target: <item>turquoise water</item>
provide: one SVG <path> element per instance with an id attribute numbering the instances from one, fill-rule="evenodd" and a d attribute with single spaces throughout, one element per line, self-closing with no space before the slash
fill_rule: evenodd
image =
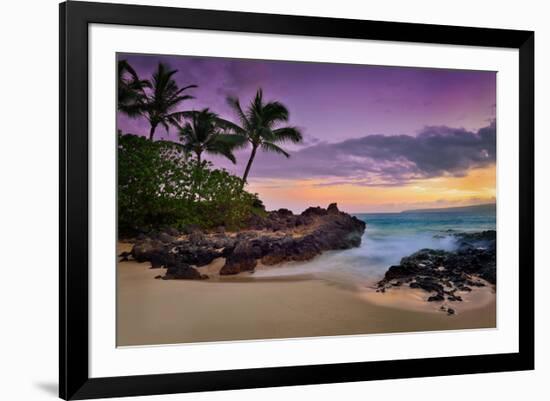
<path id="1" fill-rule="evenodd" d="M 388 267 L 394 264 L 398 264 L 401 258 L 424 248 L 451 250 L 456 248 L 456 242 L 452 232 L 474 232 L 492 229 L 496 229 L 496 217 L 494 209 L 480 212 L 435 212 L 383 213 L 375 213 L 355 214 L 356 217 L 366 222 L 367 227 L 360 247 L 348 250 L 327 252 L 309 262 L 293 264 L 287 268 L 283 267 L 268 272 L 263 275 L 314 274 L 323 278 L 357 284 L 371 285 L 382 278 Z"/>
<path id="2" fill-rule="evenodd" d="M 374 213 L 356 214 L 357 217 L 367 223 L 367 228 L 363 238 L 361 247 L 350 252 L 355 260 L 347 261 L 358 270 L 366 275 L 380 277 L 390 265 L 399 263 L 400 259 L 423 248 L 450 250 L 456 249 L 456 242 L 452 232 L 472 232 L 496 229 L 496 215 L 494 211 L 479 212 L 425 212 L 391 213 Z"/>
<path id="3" fill-rule="evenodd" d="M 460 232 L 470 232 L 493 229 L 496 229 L 496 214 L 492 211 L 484 212 L 415 212 L 393 213 L 373 213 L 355 214 L 356 217 L 366 222 L 371 234 L 384 235 L 413 235 L 419 233 L 428 233 L 437 234 L 450 230 Z"/>

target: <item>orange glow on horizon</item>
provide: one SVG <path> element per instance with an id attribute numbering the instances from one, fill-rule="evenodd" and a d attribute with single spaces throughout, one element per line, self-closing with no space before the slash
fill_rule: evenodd
<path id="1" fill-rule="evenodd" d="M 405 185 L 385 187 L 381 186 L 363 186 L 351 184 L 342 184 L 325 186 L 320 185 L 330 180 L 322 180 L 252 179 L 248 187 L 249 191 L 258 193 L 268 210 L 276 209 L 284 207 L 299 212 L 310 206 L 321 206 L 326 207 L 329 203 L 337 202 L 340 209 L 351 213 L 368 212 L 399 212 L 405 209 L 462 206 L 495 202 L 496 196 L 496 165 L 484 168 L 472 169 L 463 177 L 440 177 L 413 181 Z"/>

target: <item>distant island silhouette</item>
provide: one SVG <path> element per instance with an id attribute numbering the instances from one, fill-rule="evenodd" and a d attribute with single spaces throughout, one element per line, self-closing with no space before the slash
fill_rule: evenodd
<path id="1" fill-rule="evenodd" d="M 496 212 L 496 203 L 491 203 L 489 204 L 485 204 L 466 206 L 455 207 L 441 208 L 421 209 L 417 209 L 405 210 L 400 213 L 438 213 L 443 212 L 450 213 L 473 212 L 483 213 L 484 212 Z"/>

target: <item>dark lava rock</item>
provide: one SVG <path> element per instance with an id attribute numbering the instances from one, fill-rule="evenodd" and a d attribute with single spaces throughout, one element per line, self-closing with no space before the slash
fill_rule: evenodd
<path id="1" fill-rule="evenodd" d="M 188 238 L 189 243 L 193 245 L 201 245 L 205 243 L 205 237 L 203 233 L 199 231 L 194 231 L 196 232 L 191 233 Z"/>
<path id="2" fill-rule="evenodd" d="M 377 285 L 378 290 L 391 288 L 396 279 L 409 283 L 410 288 L 418 288 L 436 295 L 431 295 L 427 300 L 431 302 L 444 300 L 446 295 L 448 300 L 454 302 L 462 302 L 462 297 L 454 292 L 459 291 L 471 292 L 472 288 L 486 286 L 482 280 L 496 285 L 496 231 L 485 231 L 477 233 L 453 233 L 457 243 L 456 250 L 451 252 L 447 251 L 430 249 L 423 249 L 401 259 L 400 264 L 391 266 L 387 270 L 383 279 Z"/>
<path id="3" fill-rule="evenodd" d="M 319 207 L 310 207 L 299 216 L 295 216 L 288 209 L 281 209 L 269 213 L 266 219 L 253 218 L 253 224 L 255 228 L 259 227 L 273 231 L 279 231 L 292 230 L 296 227 L 304 226 L 305 232 L 299 236 L 294 236 L 289 234 L 277 237 L 263 235 L 259 236 L 252 232 L 242 232 L 237 235 L 238 242 L 234 249 L 226 255 L 226 262 L 219 274 L 236 274 L 243 271 L 249 271 L 254 269 L 259 258 L 265 265 L 273 265 L 288 261 L 307 261 L 327 250 L 347 249 L 359 246 L 366 226 L 361 220 L 339 211 L 336 204 L 331 204 L 327 210 Z M 307 231 L 307 226 L 313 226 L 311 231 Z"/>
<path id="4" fill-rule="evenodd" d="M 197 266 L 204 266 L 209 264 L 215 259 L 222 256 L 222 252 L 217 250 L 213 248 L 194 246 L 188 246 L 185 245 L 176 247 L 177 253 L 181 261 L 185 263 Z"/>
<path id="5" fill-rule="evenodd" d="M 225 263 L 220 271 L 221 275 L 236 274 L 247 271 L 253 271 L 260 259 L 265 265 L 273 265 L 289 261 L 307 261 L 328 250 L 341 250 L 359 246 L 366 226 L 364 222 L 339 210 L 335 202 L 326 209 L 311 206 L 300 215 L 294 215 L 289 209 L 281 209 L 267 213 L 263 216 L 253 215 L 246 223 L 246 228 L 235 235 L 225 233 L 225 229 L 221 226 L 208 234 L 190 226 L 184 228 L 182 232 L 188 234 L 187 238 L 177 239 L 176 232 L 166 229 L 159 233 L 150 232 L 147 236 L 136 241 L 131 252 L 132 257 L 139 262 L 150 261 L 153 268 L 167 267 L 169 271 L 166 276 L 193 276 L 192 266 L 203 266 L 209 264 L 218 257 L 225 257 Z"/>
<path id="6" fill-rule="evenodd" d="M 479 272 L 479 277 L 480 277 L 485 280 L 492 284 L 496 284 L 496 266 L 495 264 L 491 264 L 482 267 Z"/>
<path id="7" fill-rule="evenodd" d="M 496 230 L 488 230 L 486 231 L 470 233 L 455 233 L 454 236 L 458 240 L 459 244 L 459 248 L 483 248 L 491 251 L 496 249 Z"/>
<path id="8" fill-rule="evenodd" d="M 167 234 L 173 237 L 178 237 L 180 234 L 178 230 L 172 227 L 166 227 L 163 231 Z"/>
<path id="9" fill-rule="evenodd" d="M 338 208 L 336 203 L 331 203 L 327 208 L 327 213 L 330 214 L 336 214 L 340 212 Z"/>
<path id="10" fill-rule="evenodd" d="M 396 265 L 390 266 L 384 277 L 385 280 L 388 281 L 396 278 L 400 278 L 416 274 L 421 270 L 415 265 L 409 264 L 407 265 Z"/>
<path id="11" fill-rule="evenodd" d="M 444 301 L 444 299 L 443 295 L 439 294 L 431 296 L 426 300 L 429 302 L 433 302 Z"/>
<path id="12" fill-rule="evenodd" d="M 175 241 L 176 239 L 175 237 L 167 233 L 163 232 L 159 234 L 157 238 L 162 242 L 165 243 L 171 243 Z"/>
<path id="13" fill-rule="evenodd" d="M 131 251 L 132 257 L 138 262 L 142 262 L 149 261 L 151 257 L 155 252 L 159 252 L 163 248 L 163 244 L 161 242 L 154 240 L 147 239 L 143 241 L 136 243 L 133 247 Z"/>
<path id="14" fill-rule="evenodd" d="M 477 280 L 476 281 L 472 280 L 467 280 L 466 282 L 469 286 L 474 287 L 483 287 L 486 285 L 482 282 Z"/>
<path id="15" fill-rule="evenodd" d="M 298 227 L 310 224 L 311 222 L 311 221 L 308 217 L 304 216 L 298 216 L 295 220 L 295 226 Z"/>
<path id="16" fill-rule="evenodd" d="M 257 264 L 257 259 L 261 257 L 262 253 L 261 247 L 257 244 L 254 244 L 250 241 L 243 240 L 238 243 L 231 254 L 226 257 L 226 261 L 220 272 L 221 275 L 228 275 L 237 274 L 244 271 L 253 271 Z"/>
<path id="17" fill-rule="evenodd" d="M 162 249 L 158 249 L 151 252 L 149 258 L 150 263 L 151 261 L 151 268 L 159 268 L 167 266 L 170 263 L 175 263 L 175 255 L 170 253 L 167 251 Z"/>
<path id="18" fill-rule="evenodd" d="M 322 250 L 321 249 L 313 236 L 308 235 L 304 237 L 295 239 L 291 237 L 287 237 L 276 241 L 271 242 L 268 246 L 263 248 L 263 255 L 261 259 L 262 263 L 266 265 L 273 265 L 288 261 L 306 261 L 311 259 L 320 254 Z"/>
<path id="19" fill-rule="evenodd" d="M 161 278 L 165 280 L 173 279 L 196 280 L 207 279 L 208 277 L 207 275 L 199 274 L 198 270 L 184 263 L 177 263 L 168 266 L 166 274 Z"/>
<path id="20" fill-rule="evenodd" d="M 274 213 L 278 215 L 280 217 L 286 217 L 290 218 L 294 216 L 292 212 L 292 211 L 289 210 L 284 208 L 280 208 L 275 212 Z"/>
<path id="21" fill-rule="evenodd" d="M 203 266 L 209 264 L 215 259 L 222 256 L 223 252 L 210 247 L 204 247 L 192 245 L 188 242 L 175 241 L 169 244 L 154 240 L 146 240 L 141 242 L 137 242 L 132 249 L 131 253 L 134 259 L 139 262 L 143 262 L 150 261 L 152 268 L 158 268 L 165 267 L 169 264 L 179 262 L 197 266 Z"/>
<path id="22" fill-rule="evenodd" d="M 416 284 L 415 288 L 419 288 L 425 291 L 429 292 L 433 292 L 442 293 L 443 291 L 443 286 L 436 281 L 435 279 L 426 277 L 421 277 L 423 278 L 417 278 L 416 282 L 410 284 L 411 287 L 413 287 L 413 284 Z"/>
<path id="23" fill-rule="evenodd" d="M 458 295 L 457 295 L 452 294 L 447 296 L 447 300 L 452 302 L 459 301 L 457 302 L 462 302 L 462 298 Z"/>
<path id="24" fill-rule="evenodd" d="M 301 213 L 302 216 L 310 217 L 313 216 L 324 216 L 328 214 L 327 210 L 318 206 L 316 207 L 310 207 Z"/>

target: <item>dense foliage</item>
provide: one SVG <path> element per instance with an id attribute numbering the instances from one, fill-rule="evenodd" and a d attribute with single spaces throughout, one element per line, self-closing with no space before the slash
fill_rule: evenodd
<path id="1" fill-rule="evenodd" d="M 149 229 L 167 225 L 179 227 L 194 225 L 204 228 L 212 228 L 220 225 L 232 229 L 239 227 L 252 213 L 262 213 L 263 207 L 256 195 L 246 192 L 243 188 L 241 179 L 222 169 L 213 169 L 211 163 L 189 159 L 182 145 L 166 141 L 152 141 L 140 136 L 118 134 L 118 198 L 119 230 L 124 233 L 142 229 Z"/>
<path id="2" fill-rule="evenodd" d="M 132 118 L 146 119 L 149 124 L 148 141 L 145 137 L 118 133 L 118 210 L 119 232 L 125 234 L 134 234 L 139 231 L 161 228 L 167 226 L 183 228 L 191 225 L 206 229 L 221 226 L 231 230 L 241 227 L 252 214 L 265 214 L 265 209 L 257 195 L 248 193 L 244 189 L 253 162 L 258 150 L 277 153 L 290 158 L 289 153 L 278 145 L 286 142 L 302 142 L 302 134 L 298 128 L 286 125 L 289 118 L 289 112 L 285 105 L 277 101 L 265 101 L 260 87 L 249 106 L 243 110 L 237 98 L 227 97 L 228 103 L 238 118 L 238 124 L 224 119 L 208 108 L 200 110 L 181 110 L 182 102 L 195 98 L 186 91 L 198 87 L 194 84 L 181 87 L 175 77 L 178 71 L 160 62 L 149 79 L 142 79 L 127 60 L 118 60 L 118 111 Z M 222 169 L 214 169 L 211 163 L 203 160 L 204 155 L 219 155 L 237 163 L 233 150 L 248 146 L 252 148 L 242 179 L 237 177 Z M 167 131 L 174 129 L 179 133 L 179 142 L 155 141 L 155 132 L 159 125 Z"/>

